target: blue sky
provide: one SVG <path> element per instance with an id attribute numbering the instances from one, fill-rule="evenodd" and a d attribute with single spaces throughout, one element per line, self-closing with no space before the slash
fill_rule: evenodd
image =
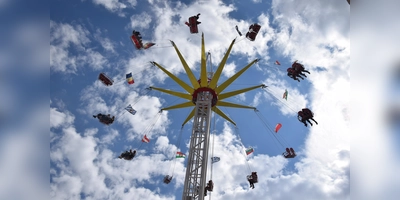
<path id="1" fill-rule="evenodd" d="M 180 122 L 187 113 L 182 112 L 169 112 L 162 116 L 161 121 L 150 134 L 151 144 L 142 147 L 135 162 L 125 162 L 115 159 L 120 152 L 131 146 L 137 148 L 141 132 L 154 120 L 155 112 L 172 101 L 169 96 L 154 92 L 145 97 L 141 90 L 147 85 L 178 88 L 157 69 L 135 75 L 136 85 L 128 87 L 123 79 L 124 73 L 144 70 L 149 60 L 154 60 L 165 66 L 183 79 L 182 67 L 170 47 L 150 49 L 147 53 L 135 51 L 128 38 L 133 27 L 146 34 L 145 41 L 153 41 L 162 46 L 169 46 L 168 39 L 173 39 L 195 71 L 199 57 L 199 36 L 191 35 L 183 22 L 188 16 L 202 12 L 200 31 L 205 32 L 206 48 L 212 52 L 214 64 L 218 62 L 233 38 L 237 36 L 234 26 L 238 24 L 243 33 L 248 25 L 256 21 L 263 27 L 254 43 L 244 40 L 235 44 L 224 75 L 224 80 L 257 56 L 264 59 L 246 72 L 240 82 L 232 85 L 231 89 L 249 84 L 265 83 L 275 91 L 289 90 L 292 104 L 306 105 L 312 108 L 320 125 L 307 129 L 294 120 L 290 110 L 257 90 L 230 100 L 257 106 L 272 126 L 278 120 L 284 123 L 283 135 L 298 151 L 299 157 L 290 161 L 282 159 L 268 133 L 252 112 L 224 109 L 238 123 L 244 144 L 256 147 L 256 152 L 248 158 L 250 166 L 260 174 L 260 182 L 250 191 L 244 177 L 248 170 L 238 141 L 231 128 L 218 118 L 215 150 L 221 157 L 221 161 L 215 164 L 213 179 L 216 184 L 215 191 L 211 194 L 213 199 L 349 199 L 349 153 L 351 137 L 351 199 L 399 199 L 400 175 L 396 171 L 400 168 L 399 145 L 399 118 L 388 116 L 399 116 L 399 77 L 395 75 L 399 68 L 399 45 L 395 45 L 400 34 L 398 8 L 400 2 L 395 0 L 353 2 L 351 8 L 346 1 L 286 1 L 258 2 L 226 1 L 220 4 L 210 1 L 165 4 L 160 1 L 96 0 L 74 1 L 38 1 L 0 0 L 0 19 L 2 23 L 0 48 L 0 199 L 123 199 L 180 199 L 185 165 L 182 159 L 176 163 L 173 183 L 169 185 L 161 184 L 161 178 L 171 170 L 170 154 L 175 154 Z M 313 72 L 307 81 L 297 84 L 269 67 L 277 59 L 286 66 L 297 58 Z M 89 116 L 98 110 L 119 113 L 119 109 L 137 98 L 138 94 L 144 99 L 135 105 L 139 112 L 134 117 L 124 114 L 112 127 L 106 128 Z M 122 83 L 117 87 L 106 88 L 95 79 L 102 70 Z M 183 141 L 187 140 L 190 134 L 184 134 Z M 184 131 L 191 130 L 189 124 Z M 181 143 L 182 150 L 187 146 Z"/>
<path id="2" fill-rule="evenodd" d="M 266 90 L 259 89 L 230 98 L 230 102 L 258 107 L 261 118 L 253 111 L 233 108 L 222 108 L 238 125 L 241 143 L 235 129 L 221 117 L 215 117 L 214 155 L 222 159 L 213 166 L 213 177 L 215 188 L 212 199 L 240 199 L 246 197 L 269 199 L 292 199 L 302 197 L 309 199 L 349 199 L 350 186 L 349 181 L 350 157 L 348 104 L 349 84 L 350 45 L 349 40 L 349 6 L 344 2 L 330 2 L 323 5 L 317 1 L 251 1 L 245 4 L 240 1 L 186 1 L 171 3 L 160 1 L 129 1 L 88 0 L 84 1 L 55 1 L 51 3 L 50 27 L 50 196 L 55 199 L 144 199 L 181 199 L 186 161 L 171 159 L 177 150 L 187 153 L 192 122 L 184 126 L 182 139 L 178 141 L 181 124 L 189 113 L 188 109 L 165 111 L 159 116 L 159 109 L 184 101 L 157 91 L 146 92 L 145 88 L 151 86 L 184 91 L 159 69 L 150 65 L 149 61 L 155 61 L 183 80 L 188 81 L 177 55 L 168 40 L 174 41 L 196 76 L 199 72 L 201 32 L 204 33 L 206 51 L 210 51 L 213 69 L 217 67 L 232 40 L 236 41 L 219 82 L 226 80 L 256 58 L 262 58 L 224 91 L 229 91 L 261 84 L 269 86 Z M 299 83 L 287 77 L 285 71 L 296 59 L 312 72 L 305 81 Z M 296 112 L 305 107 L 311 108 L 319 125 L 305 128 L 297 119 Z M 129 38 L 133 29 L 141 32 L 144 42 L 156 42 L 149 50 L 136 50 Z M 120 153 L 130 148 L 137 149 L 144 134 L 150 138 L 151 143 L 141 145 L 136 158 L 129 162 L 117 159 Z M 238 35 L 234 28 L 236 24 L 244 35 L 251 23 L 259 23 L 262 27 L 254 43 Z M 200 13 L 199 34 L 191 34 L 184 23 L 190 16 Z M 116 122 L 107 128 L 91 116 L 100 112 L 117 116 Z M 251 191 L 245 178 L 250 172 L 247 165 L 259 174 L 260 182 Z M 96 79 L 102 71 L 114 79 L 114 86 L 106 87 Z M 296 158 L 288 160 L 280 156 L 286 147 L 292 147 L 299 153 Z M 279 132 L 277 141 L 272 132 L 263 124 L 262 119 L 272 128 L 278 123 L 284 125 Z M 133 72 L 135 84 L 129 86 L 125 81 L 125 73 Z M 162 176 L 173 173 L 174 179 L 168 186 L 162 183 Z M 255 147 L 255 152 L 246 158 L 242 145 Z M 123 110 L 130 103 L 138 111 L 136 115 L 131 115 Z M 281 99 L 286 88 L 289 93 L 288 101 Z M 296 191 L 296 198 L 290 194 L 286 190 Z M 280 60 L 281 66 L 274 65 L 275 60 Z M 152 131 L 146 130 L 154 124 Z"/>

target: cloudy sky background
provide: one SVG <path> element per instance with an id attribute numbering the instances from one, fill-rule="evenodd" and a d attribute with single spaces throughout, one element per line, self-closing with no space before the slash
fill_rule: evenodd
<path id="1" fill-rule="evenodd" d="M 397 150 L 398 138 L 392 136 L 396 131 L 396 120 L 388 127 L 385 108 L 375 107 L 380 120 L 374 120 L 374 115 L 364 115 L 363 105 L 396 105 L 397 81 L 389 82 L 395 87 L 388 87 L 385 74 L 394 74 L 391 67 L 396 64 L 396 53 L 380 54 L 386 62 L 376 59 L 364 65 L 386 64 L 388 70 L 374 70 L 382 73 L 376 83 L 367 88 L 379 95 L 367 99 L 367 90 L 353 88 L 367 85 L 361 73 L 352 73 L 357 82 L 350 87 L 350 7 L 346 2 L 292 1 L 255 2 L 246 4 L 233 1 L 186 2 L 167 4 L 162 1 L 86 1 L 61 2 L 51 3 L 50 28 L 50 99 L 45 105 L 37 103 L 37 98 L 22 98 L 33 96 L 48 96 L 45 90 L 28 90 L 22 93 L 15 92 L 14 87 L 22 84 L 3 75 L 2 94 L 2 136 L 0 173 L 2 177 L 0 195 L 3 199 L 28 199 L 34 195 L 42 199 L 48 196 L 48 174 L 50 170 L 50 198 L 55 199 L 180 199 L 185 170 L 185 161 L 171 159 L 178 148 L 186 153 L 191 124 L 185 125 L 179 148 L 177 147 L 180 126 L 189 111 L 181 110 L 158 113 L 159 109 L 180 102 L 175 98 L 154 91 L 146 94 L 144 89 L 150 85 L 181 90 L 158 69 L 150 66 L 147 62 L 154 60 L 185 80 L 182 67 L 168 40 L 174 41 L 197 75 L 200 50 L 200 35 L 191 35 L 183 22 L 190 16 L 200 12 L 200 31 L 204 32 L 206 50 L 211 52 L 214 66 L 218 64 L 232 39 L 238 37 L 221 79 L 225 80 L 255 58 L 263 59 L 251 68 L 227 90 L 231 90 L 264 83 L 269 86 L 268 91 L 256 90 L 229 100 L 233 102 L 256 106 L 272 127 L 278 122 L 284 123 L 280 137 L 297 150 L 300 156 L 289 161 L 278 155 L 283 151 L 254 112 L 249 110 L 222 109 L 238 123 L 239 133 L 220 118 L 216 117 L 214 154 L 222 158 L 213 168 L 214 191 L 211 197 L 215 199 L 241 199 L 247 197 L 273 199 L 292 199 L 302 197 L 308 199 L 350 199 L 350 135 L 354 135 L 352 146 L 353 168 L 352 191 L 365 199 L 379 197 L 394 198 L 398 184 L 392 173 L 398 166 L 398 157 L 392 153 Z M 22 21 L 5 33 L 10 39 L 2 50 L 1 68 L 4 74 L 15 73 L 8 65 L 31 66 L 18 75 L 33 83 L 30 87 L 37 89 L 49 83 L 31 74 L 47 75 L 45 60 L 36 47 L 44 47 L 38 44 L 46 40 L 46 28 L 40 30 L 40 17 Z M 285 68 L 296 59 L 302 62 L 312 72 L 307 81 L 297 83 L 285 76 Z M 115 158 L 127 148 L 138 148 L 143 132 L 158 118 L 152 131 L 148 133 L 151 143 L 142 146 L 136 159 L 128 163 Z M 352 52 L 361 52 L 368 47 L 368 33 L 370 24 L 356 23 L 351 35 L 357 43 Z M 320 125 L 308 128 L 300 124 L 293 112 L 305 106 L 312 108 Z M 128 38 L 133 28 L 142 31 L 143 41 L 153 41 L 158 44 L 145 52 L 135 50 Z M 233 27 L 237 24 L 244 34 L 248 26 L 256 21 L 263 27 L 254 42 L 239 38 Z M 90 116 L 98 112 L 121 114 L 114 125 L 106 128 Z M 389 25 L 383 26 L 378 19 L 370 19 L 376 26 L 391 32 L 393 37 L 379 38 L 382 42 L 378 47 L 388 48 L 398 28 Z M 248 166 L 259 174 L 260 181 L 254 190 L 249 190 L 245 175 L 249 173 Z M 95 79 L 103 70 L 117 81 L 114 86 L 107 88 Z M 45 165 L 48 155 L 39 154 L 48 148 L 46 124 L 50 102 L 50 169 Z M 175 161 L 174 180 L 169 186 L 162 183 L 162 177 L 170 172 Z M 246 160 L 237 133 L 244 145 L 255 147 L 255 153 Z M 140 99 L 133 107 L 139 112 L 134 116 L 122 112 L 123 107 Z M 134 72 L 135 84 L 128 86 L 124 81 L 124 73 Z M 279 98 L 285 89 L 289 90 L 288 102 L 277 101 L 270 93 Z M 22 50 L 26 51 L 27 59 L 11 59 Z M 365 63 L 360 53 L 354 55 L 354 63 Z M 28 32 L 38 40 L 25 40 L 21 33 Z M 13 110 L 24 110 L 26 115 L 11 114 Z M 383 122 L 366 126 L 363 120 Z M 282 68 L 272 65 L 275 60 L 281 61 Z M 356 10 L 353 18 L 360 19 Z M 350 131 L 350 124 L 358 131 Z M 394 47 L 387 52 L 397 52 Z M 17 126 L 21 120 L 25 126 Z M 362 181 L 366 176 L 371 181 Z M 374 50 L 369 55 L 376 55 Z"/>
<path id="2" fill-rule="evenodd" d="M 170 159 L 178 149 L 186 153 L 191 126 L 184 126 L 182 140 L 178 140 L 180 125 L 188 113 L 188 109 L 158 113 L 161 108 L 182 101 L 156 92 L 144 93 L 146 86 L 156 86 L 183 91 L 158 69 L 147 63 L 154 60 L 186 81 L 182 67 L 168 40 L 173 40 L 197 76 L 200 51 L 200 34 L 191 35 L 183 23 L 190 16 L 201 12 L 199 30 L 205 34 L 206 48 L 211 54 L 212 65 L 218 64 L 232 39 L 238 38 L 222 78 L 227 79 L 253 59 L 262 58 L 260 62 L 241 77 L 228 89 L 232 90 L 264 83 L 269 86 L 267 91 L 254 91 L 232 98 L 233 102 L 256 106 L 261 114 L 261 119 L 252 111 L 242 111 L 235 109 L 224 109 L 238 124 L 239 132 L 216 117 L 214 155 L 221 157 L 222 161 L 215 164 L 213 179 L 216 187 L 211 197 L 218 199 L 240 199 L 246 196 L 288 199 L 293 198 L 289 191 L 315 199 L 349 199 L 349 161 L 348 100 L 344 97 L 349 95 L 349 6 L 340 2 L 324 5 L 316 2 L 252 2 L 246 5 L 236 2 L 211 1 L 166 3 L 162 1 L 137 2 L 133 1 L 90 1 L 71 3 L 60 2 L 52 7 L 50 29 L 51 101 L 50 105 L 51 139 L 50 147 L 51 170 L 51 197 L 56 199 L 71 198 L 128 198 L 141 199 L 149 195 L 154 199 L 180 199 L 185 171 L 183 160 Z M 298 83 L 285 76 L 285 70 L 295 59 L 301 62 L 313 73 L 307 81 Z M 321 126 L 306 128 L 296 120 L 296 112 L 305 106 L 314 111 Z M 147 51 L 136 51 L 128 38 L 132 29 L 141 31 L 144 42 L 151 41 L 158 44 Z M 116 158 L 120 152 L 130 148 L 137 149 L 144 133 L 153 141 L 144 145 L 133 162 L 125 162 Z M 237 24 L 243 33 L 255 21 L 263 27 L 254 43 L 236 34 L 234 28 Z M 117 115 L 117 123 L 105 128 L 90 116 L 99 112 Z M 245 175 L 256 170 L 261 178 L 256 190 L 249 191 Z M 113 87 L 105 87 L 95 79 L 99 72 L 105 72 L 117 81 Z M 293 147 L 299 154 L 298 158 L 289 161 L 280 156 L 286 147 Z M 279 133 L 280 141 L 276 141 L 270 130 L 262 125 L 264 119 L 269 127 L 274 127 L 279 121 L 284 127 Z M 135 85 L 124 84 L 124 75 L 130 71 L 134 73 Z M 248 158 L 242 155 L 244 150 L 242 144 L 246 147 L 255 146 L 256 152 Z M 162 185 L 162 176 L 173 173 L 174 179 L 171 185 Z M 126 113 L 123 108 L 131 103 L 138 112 L 135 116 Z M 289 102 L 282 102 L 281 96 L 286 88 L 289 92 Z M 282 66 L 273 66 L 274 60 L 281 60 Z M 73 14 L 67 14 L 67 8 L 78 10 Z M 154 122 L 158 119 L 152 130 L 147 132 Z M 287 189 L 281 191 L 283 184 Z"/>

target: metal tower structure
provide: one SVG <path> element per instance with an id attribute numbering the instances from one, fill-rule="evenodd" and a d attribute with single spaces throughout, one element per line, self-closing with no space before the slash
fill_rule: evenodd
<path id="1" fill-rule="evenodd" d="M 161 109 L 162 110 L 169 110 L 189 107 L 193 107 L 192 111 L 185 120 L 182 125 L 186 124 L 190 119 L 194 119 L 190 144 L 187 160 L 187 165 L 182 200 L 203 200 L 206 183 L 209 145 L 210 131 L 211 112 L 214 112 L 236 126 L 236 123 L 217 107 L 219 106 L 252 109 L 257 109 L 254 107 L 224 101 L 224 99 L 261 87 L 267 87 L 263 84 L 223 93 L 223 92 L 229 85 L 246 71 L 251 66 L 260 60 L 258 59 L 254 60 L 234 75 L 219 85 L 217 84 L 231 50 L 236 39 L 233 40 L 217 69 L 212 77 L 207 77 L 206 62 L 206 57 L 204 43 L 204 34 L 202 34 L 201 57 L 201 68 L 199 80 L 196 78 L 178 49 L 173 41 L 171 42 L 178 55 L 192 86 L 189 85 L 174 75 L 157 63 L 153 61 L 151 63 L 159 68 L 184 89 L 186 93 L 153 87 L 150 88 L 188 100 L 189 101 Z"/>

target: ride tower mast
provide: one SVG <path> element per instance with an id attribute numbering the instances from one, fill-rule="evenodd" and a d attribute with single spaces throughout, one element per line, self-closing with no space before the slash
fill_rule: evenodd
<path id="1" fill-rule="evenodd" d="M 210 130 L 211 113 L 212 111 L 236 126 L 236 123 L 217 107 L 219 106 L 251 109 L 255 110 L 257 108 L 249 106 L 223 101 L 225 99 L 258 88 L 262 88 L 267 87 L 263 84 L 228 92 L 222 93 L 227 87 L 247 70 L 251 66 L 260 60 L 255 59 L 242 69 L 222 83 L 216 86 L 234 43 L 236 39 L 233 40 L 217 69 L 215 73 L 211 73 L 211 77 L 207 77 L 206 64 L 206 57 L 204 43 L 204 34 L 202 34 L 201 59 L 201 65 L 200 78 L 198 81 L 173 41 L 171 42 L 176 51 L 181 62 L 190 81 L 192 86 L 189 85 L 174 75 L 157 63 L 153 61 L 151 63 L 159 68 L 184 89 L 186 90 L 186 93 L 154 87 L 149 88 L 189 100 L 186 102 L 174 105 L 160 110 L 169 110 L 182 108 L 193 107 L 191 112 L 182 124 L 183 127 L 189 120 L 193 118 L 193 124 L 187 163 L 186 172 L 182 200 L 204 200 L 207 171 Z"/>

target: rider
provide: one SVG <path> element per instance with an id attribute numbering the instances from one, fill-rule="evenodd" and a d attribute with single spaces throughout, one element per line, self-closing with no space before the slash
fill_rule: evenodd
<path id="1" fill-rule="evenodd" d="M 299 63 L 297 63 L 297 59 L 292 65 L 292 68 L 298 72 L 301 73 L 301 72 L 305 72 L 309 74 L 310 74 L 310 72 L 306 70 L 305 69 L 303 65 Z"/>
<path id="2" fill-rule="evenodd" d="M 300 81 L 300 80 L 296 78 L 298 77 L 302 79 L 303 80 L 305 79 L 298 74 L 300 73 L 297 73 L 294 69 L 290 68 L 288 68 L 287 71 L 288 72 L 287 75 L 291 78 L 298 81 L 299 83 Z"/>
<path id="3" fill-rule="evenodd" d="M 129 151 L 125 151 L 127 152 L 121 153 L 121 154 L 118 158 L 122 159 L 122 158 L 126 160 L 131 160 L 135 157 L 136 153 L 136 150 L 132 151 L 132 149 Z"/>
<path id="4" fill-rule="evenodd" d="M 312 111 L 311 110 L 307 108 L 303 108 L 302 110 L 304 114 L 307 119 L 308 122 L 312 125 L 310 121 L 309 120 L 309 119 L 313 120 L 318 126 L 318 122 L 313 119 L 314 116 Z"/>

